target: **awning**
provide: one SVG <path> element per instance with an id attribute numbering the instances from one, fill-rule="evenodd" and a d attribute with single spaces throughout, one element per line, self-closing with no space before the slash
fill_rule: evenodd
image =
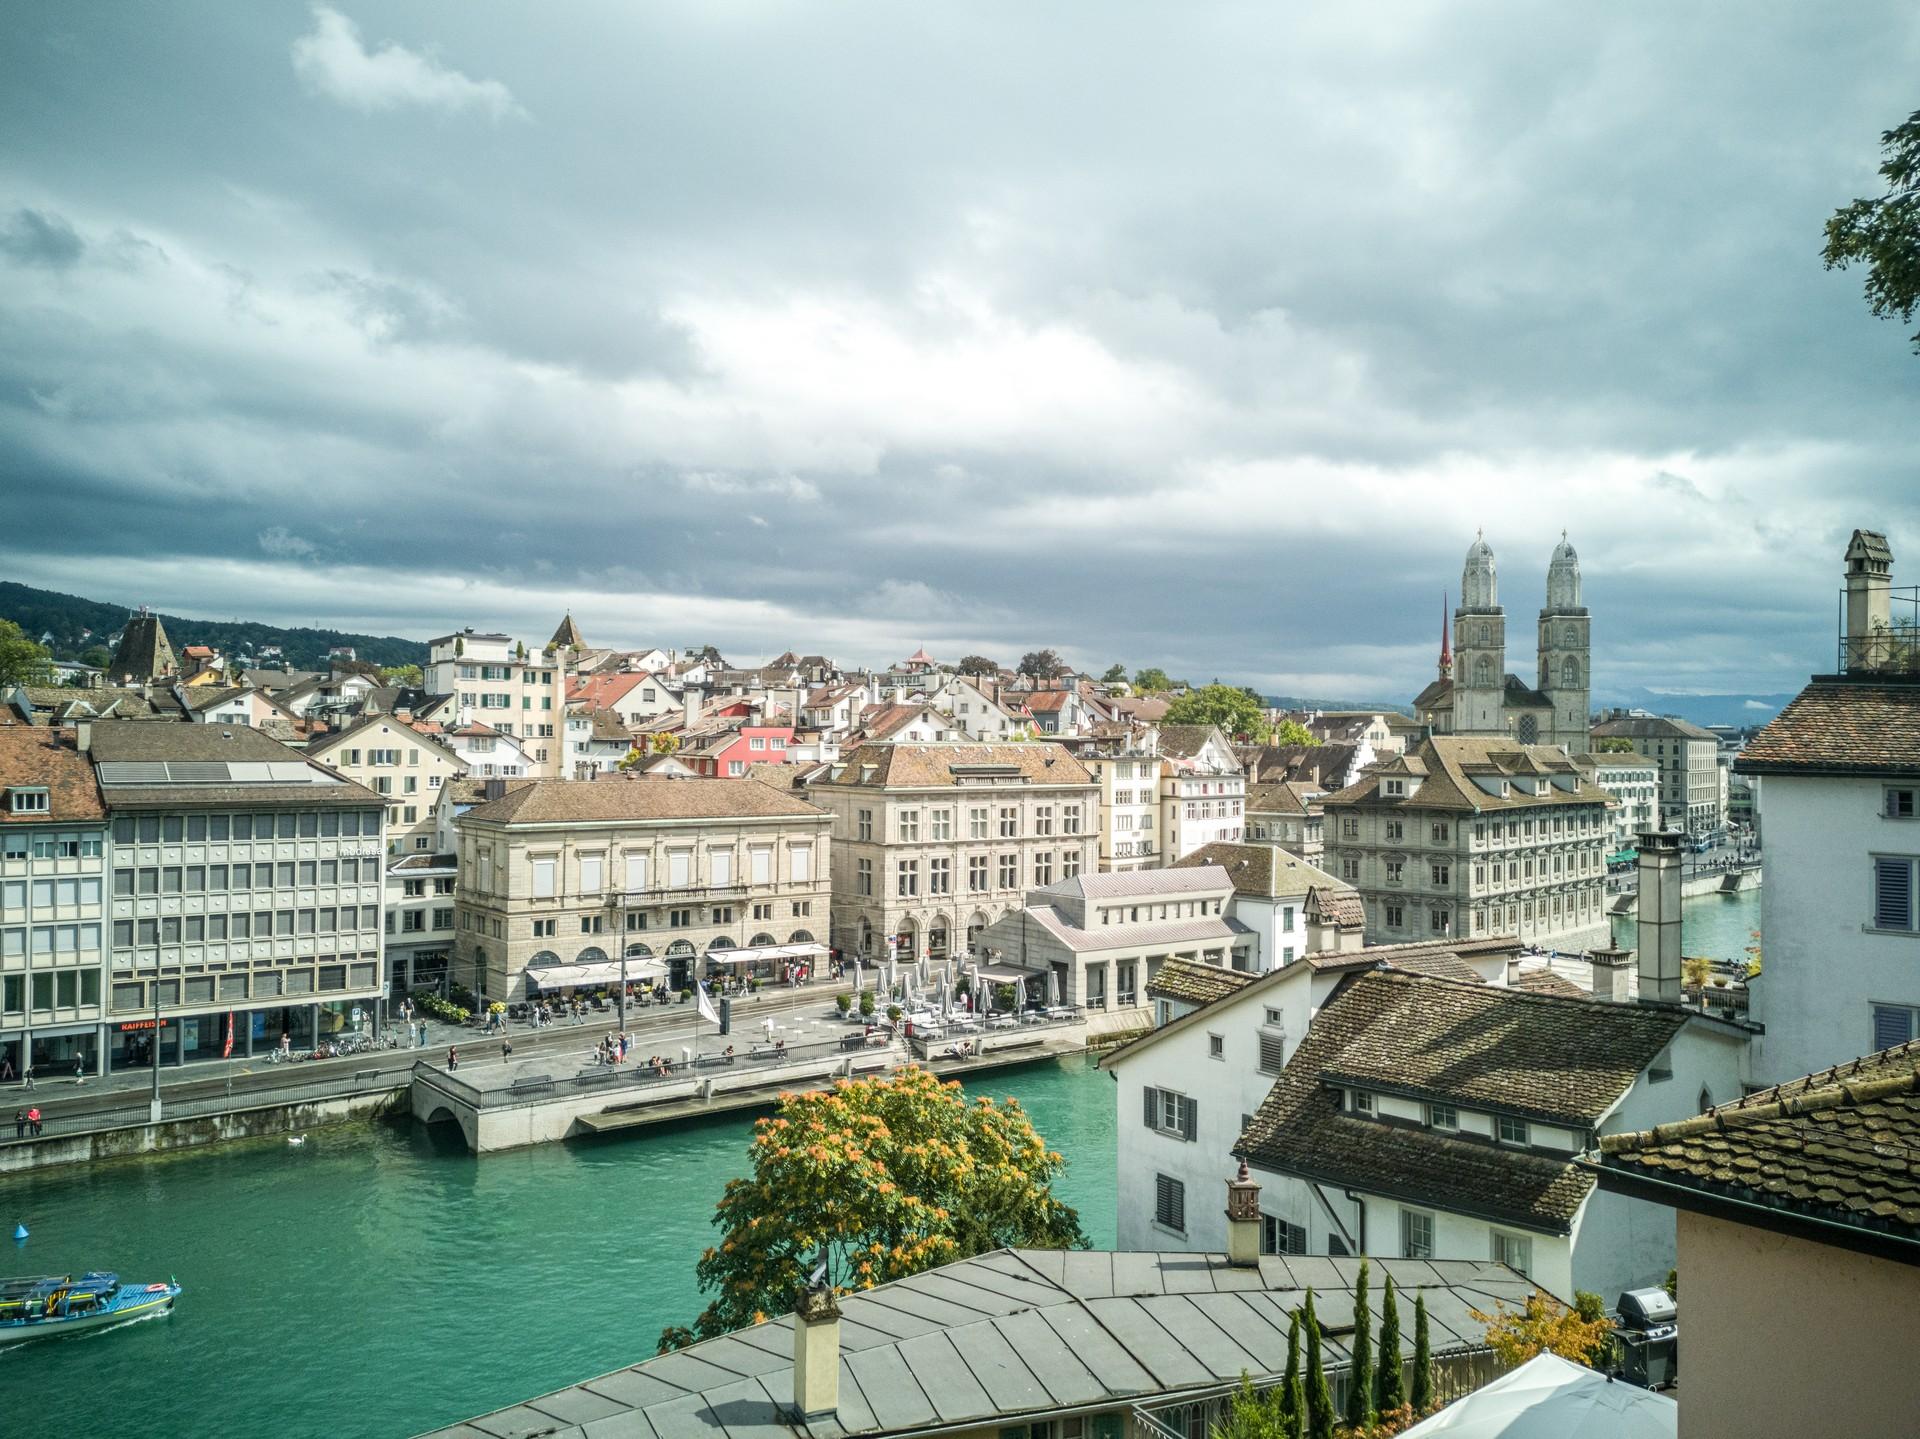
<path id="1" fill-rule="evenodd" d="M 525 971 L 528 982 L 544 989 L 574 987 L 585 984 L 618 984 L 621 980 L 621 963 L 616 960 L 582 965 L 570 965 L 530 968 Z M 631 958 L 626 961 L 626 976 L 628 983 L 663 977 L 667 972 L 667 965 L 658 958 Z"/>
<path id="2" fill-rule="evenodd" d="M 711 950 L 705 952 L 705 959 L 710 963 L 729 965 L 743 965 L 769 961 L 813 958 L 826 955 L 829 951 L 826 945 L 818 943 L 799 943 L 794 944 Z"/>
<path id="3" fill-rule="evenodd" d="M 976 970 L 982 979 L 1003 982 L 1019 982 L 1044 977 L 1048 971 L 1043 967 L 1022 965 L 1001 962 L 979 965 Z"/>

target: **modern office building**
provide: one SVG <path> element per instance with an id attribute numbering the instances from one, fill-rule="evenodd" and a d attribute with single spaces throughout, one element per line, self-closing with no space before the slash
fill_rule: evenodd
<path id="1" fill-rule="evenodd" d="M 356 1024 L 378 1024 L 382 983 L 384 798 L 249 727 L 109 720 L 76 725 L 75 744 L 88 757 L 112 826 L 107 1046 L 111 1069 L 145 1065 L 156 1048 L 164 1065 L 263 1053 L 285 1041 L 296 1049 Z"/>

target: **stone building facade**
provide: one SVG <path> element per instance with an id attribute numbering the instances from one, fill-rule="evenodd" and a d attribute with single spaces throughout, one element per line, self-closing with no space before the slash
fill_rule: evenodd
<path id="1" fill-rule="evenodd" d="M 1660 809 L 1670 824 L 1692 835 L 1704 835 L 1724 827 L 1725 818 L 1716 736 L 1704 728 L 1676 718 L 1615 713 L 1593 728 L 1592 740 L 1628 740 L 1637 752 L 1653 760 L 1660 771 Z"/>
<path id="2" fill-rule="evenodd" d="M 895 958 L 941 960 L 967 954 L 978 935 L 997 918 L 1018 908 L 1026 892 L 1097 870 L 1100 787 L 1083 764 L 1057 743 L 1039 742 L 988 743 L 862 744 L 808 792 L 833 815 L 833 945 L 870 963 L 888 958 L 890 940 Z"/>
<path id="3" fill-rule="evenodd" d="M 544 780 L 507 788 L 456 819 L 458 861 L 453 976 L 485 999 L 518 1001 L 543 988 L 542 970 L 586 970 L 594 983 L 615 980 L 624 954 L 630 979 L 664 978 L 676 990 L 730 962 L 728 951 L 818 945 L 829 917 L 830 818 L 798 796 L 751 780 L 673 779 Z"/>
<path id="4" fill-rule="evenodd" d="M 1611 839 L 1607 793 L 1586 779 L 1565 752 L 1546 746 L 1516 746 L 1498 739 L 1450 736 L 1430 738 L 1412 752 L 1376 767 L 1358 783 L 1325 799 L 1328 870 L 1358 888 L 1365 904 L 1367 939 L 1376 943 L 1508 934 L 1552 948 L 1575 949 L 1607 943 L 1610 931 L 1604 909 L 1605 862 Z"/>

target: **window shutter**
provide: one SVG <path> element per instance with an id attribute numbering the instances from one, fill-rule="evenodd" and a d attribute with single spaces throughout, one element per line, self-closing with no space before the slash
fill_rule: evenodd
<path id="1" fill-rule="evenodd" d="M 1181 1133 L 1184 1140 L 1191 1142 L 1197 1140 L 1197 1100 L 1183 1097 L 1180 1102 Z"/>
<path id="2" fill-rule="evenodd" d="M 1877 1005 L 1872 1007 L 1873 1049 L 1878 1051 L 1909 1042 L 1913 1037 L 1913 1013 L 1907 1009 Z"/>
<path id="3" fill-rule="evenodd" d="M 1144 1110 L 1144 1122 L 1148 1128 L 1156 1128 L 1159 1120 L 1159 1092 L 1154 1087 L 1147 1087 L 1143 1090 L 1145 1103 Z"/>
<path id="4" fill-rule="evenodd" d="M 1285 1067 L 1285 1043 L 1283 1034 L 1262 1029 L 1259 1033 L 1259 1068 L 1262 1073 L 1277 1074 Z"/>
<path id="5" fill-rule="evenodd" d="M 553 897 L 555 893 L 555 861 L 547 858 L 533 861 L 533 880 L 532 893 L 535 898 Z"/>
<path id="6" fill-rule="evenodd" d="M 1900 930 L 1913 929 L 1911 890 L 1911 862 L 1904 859 L 1878 858 L 1876 862 L 1876 891 L 1875 924 L 1878 928 Z"/>

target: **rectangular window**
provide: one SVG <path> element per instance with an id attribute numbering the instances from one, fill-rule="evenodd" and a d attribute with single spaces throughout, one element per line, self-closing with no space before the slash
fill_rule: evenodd
<path id="1" fill-rule="evenodd" d="M 872 838 L 872 811 L 868 809 L 859 809 L 856 817 L 857 839 L 869 842 Z"/>
<path id="2" fill-rule="evenodd" d="M 1036 853 L 1034 857 L 1034 881 L 1037 886 L 1044 886 L 1053 883 L 1053 853 L 1049 851 Z"/>
<path id="3" fill-rule="evenodd" d="M 1503 1115 L 1497 1118 L 1497 1137 L 1501 1143 L 1522 1146 L 1530 1144 L 1530 1133 L 1528 1121 Z"/>
<path id="4" fill-rule="evenodd" d="M 1440 1103 L 1432 1103 L 1427 1106 L 1427 1121 L 1430 1127 L 1441 1130 L 1453 1131 L 1458 1129 L 1458 1115 L 1455 1105 Z"/>
<path id="5" fill-rule="evenodd" d="M 984 839 L 989 837 L 989 823 L 988 810 L 982 806 L 969 809 L 969 837 L 973 839 Z"/>
<path id="6" fill-rule="evenodd" d="M 1920 1031 L 1920 1010 L 1910 1006 L 1875 1004 L 1870 1006 L 1871 1016 L 1871 1050 L 1882 1050 L 1910 1042 Z"/>
<path id="7" fill-rule="evenodd" d="M 1163 1174 L 1156 1176 L 1155 1222 L 1165 1228 L 1184 1233 L 1184 1183 L 1180 1180 Z"/>
<path id="8" fill-rule="evenodd" d="M 1916 817 L 1915 799 L 1917 791 L 1912 788 L 1889 788 L 1884 791 L 1884 813 L 1886 817 L 1894 819 L 1911 819 Z"/>
<path id="9" fill-rule="evenodd" d="M 716 887 L 726 887 L 734 884 L 733 864 L 734 856 L 730 850 L 713 850 L 708 853 L 711 880 L 711 884 Z"/>
<path id="10" fill-rule="evenodd" d="M 1410 1259 L 1432 1259 L 1433 1252 L 1434 1219 L 1431 1213 L 1402 1209 L 1401 1214 L 1401 1256 Z"/>
<path id="11" fill-rule="evenodd" d="M 1208 1053 L 1210 1059 L 1224 1061 L 1225 1057 L 1224 1048 L 1224 1035 L 1209 1033 L 1208 1038 Z"/>
<path id="12" fill-rule="evenodd" d="M 1914 931 L 1913 875 L 1914 861 L 1910 858 L 1875 857 L 1874 928 L 1910 932 Z"/>
<path id="13" fill-rule="evenodd" d="M 811 883 L 811 869 L 812 849 L 807 846 L 797 846 L 789 848 L 790 881 L 794 883 Z"/>
<path id="14" fill-rule="evenodd" d="M 856 861 L 856 894 L 871 897 L 873 893 L 873 867 L 871 859 L 861 858 Z"/>
<path id="15" fill-rule="evenodd" d="M 1161 1133 L 1190 1142 L 1197 1140 L 1197 1101 L 1174 1091 L 1148 1087 L 1143 1090 L 1144 1098 L 1144 1121 L 1146 1126 Z"/>
<path id="16" fill-rule="evenodd" d="M 987 856 L 975 855 L 968 858 L 968 891 L 975 893 L 983 893 L 989 890 L 989 861 Z"/>
<path id="17" fill-rule="evenodd" d="M 918 883 L 919 864 L 917 860 L 902 860 L 897 863 L 897 873 L 896 894 L 903 897 L 918 895 Z"/>
<path id="18" fill-rule="evenodd" d="M 756 885 L 766 885 L 772 883 L 772 850 L 763 848 L 757 848 L 750 851 L 750 870 L 752 883 Z"/>
<path id="19" fill-rule="evenodd" d="M 1262 1214 L 1262 1253 L 1283 1255 L 1306 1253 L 1306 1234 L 1304 1228 L 1271 1215 Z"/>
<path id="20" fill-rule="evenodd" d="M 999 868 L 999 887 L 1003 889 L 1017 888 L 1019 883 L 1019 863 L 1017 854 L 1000 855 Z"/>
<path id="21" fill-rule="evenodd" d="M 1019 832 L 1018 813 L 1017 807 L 1004 807 L 999 810 L 999 835 L 1003 838 L 1010 838 L 1017 837 Z"/>
<path id="22" fill-rule="evenodd" d="M 682 850 L 669 852 L 669 886 L 674 888 L 685 887 L 690 883 L 691 861 L 691 852 Z"/>
<path id="23" fill-rule="evenodd" d="M 1512 1234 L 1494 1230 L 1491 1234 L 1491 1258 L 1496 1262 L 1506 1264 L 1524 1277 L 1531 1272 L 1531 1239 L 1526 1236 Z"/>
<path id="24" fill-rule="evenodd" d="M 592 854 L 579 856 L 580 880 L 580 890 L 582 894 L 595 894 L 601 892 L 604 886 L 605 856 L 600 854 Z"/>
<path id="25" fill-rule="evenodd" d="M 898 813 L 897 817 L 898 839 L 902 842 L 917 842 L 919 838 L 920 816 L 918 810 L 906 810 Z"/>
<path id="26" fill-rule="evenodd" d="M 928 891 L 929 895 L 946 895 L 952 893 L 952 860 L 945 857 L 936 857 L 929 860 Z"/>
<path id="27" fill-rule="evenodd" d="M 555 885 L 556 859 L 549 858 L 537 858 L 532 861 L 532 898 L 553 898 L 556 892 Z"/>
<path id="28" fill-rule="evenodd" d="M 935 809 L 930 812 L 930 838 L 936 841 L 946 841 L 952 839 L 952 811 L 948 809 Z"/>

